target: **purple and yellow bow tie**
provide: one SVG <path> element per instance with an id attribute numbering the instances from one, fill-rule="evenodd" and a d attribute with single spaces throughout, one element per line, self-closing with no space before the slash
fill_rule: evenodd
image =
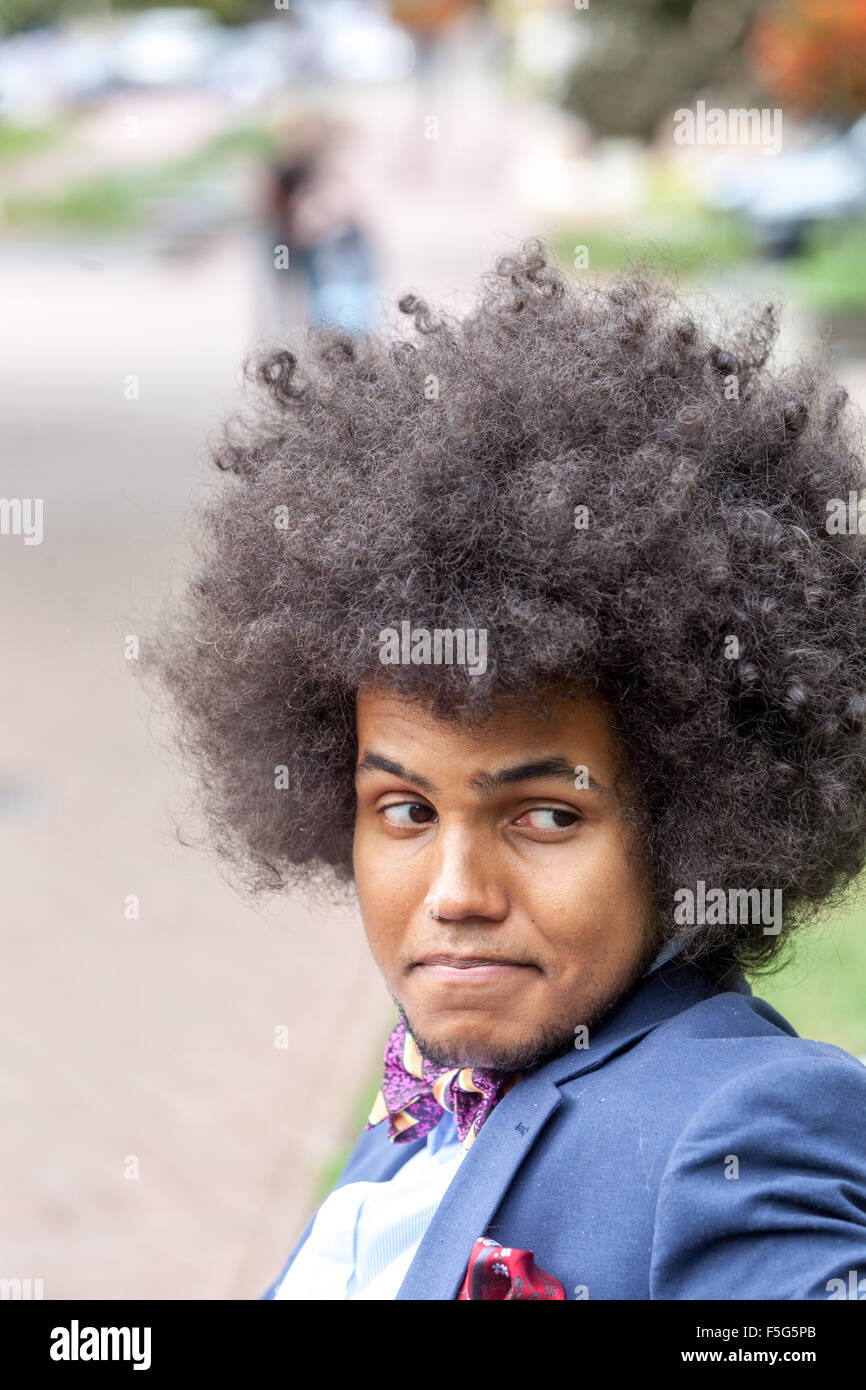
<path id="1" fill-rule="evenodd" d="M 385 1050 L 383 1082 L 365 1126 L 369 1130 L 387 1118 L 389 1122 L 389 1139 L 396 1143 L 412 1141 L 423 1137 L 433 1130 L 446 1109 L 454 1114 L 458 1135 L 465 1151 L 471 1147 L 482 1125 L 497 1104 L 519 1079 L 521 1073 L 482 1068 L 450 1068 L 437 1065 L 424 1058 L 402 1017 L 390 1036 Z"/>

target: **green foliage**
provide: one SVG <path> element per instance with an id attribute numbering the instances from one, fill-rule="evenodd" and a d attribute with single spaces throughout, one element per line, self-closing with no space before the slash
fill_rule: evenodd
<path id="1" fill-rule="evenodd" d="M 273 4 L 269 5 L 262 0 L 159 0 L 158 5 L 144 0 L 113 0 L 112 8 L 117 12 L 145 9 L 179 7 L 187 7 L 192 3 L 197 8 L 208 10 L 220 21 L 227 24 L 250 22 L 273 15 Z"/>
<path id="2" fill-rule="evenodd" d="M 58 19 L 70 14 L 80 12 L 88 13 L 88 0 L 81 0 L 80 6 L 73 5 L 70 0 L 0 0 L 0 35 L 12 34 L 24 30 L 42 27 L 56 23 Z"/>
<path id="3" fill-rule="evenodd" d="M 566 106 L 586 119 L 594 133 L 603 136 L 630 136 L 650 140 L 664 119 L 672 116 L 674 110 L 717 85 L 746 96 L 754 86 L 743 45 L 756 9 L 758 0 L 725 0 L 724 4 L 708 5 L 701 0 L 618 0 L 616 6 L 593 8 L 578 20 L 590 24 L 590 43 L 567 81 L 564 96 Z"/>
<path id="4" fill-rule="evenodd" d="M 61 21 L 92 15 L 104 15 L 110 11 L 117 13 L 163 8 L 192 6 L 210 11 L 219 20 L 227 24 L 249 22 L 273 14 L 273 7 L 262 0 L 157 0 L 111 0 L 110 4 L 105 0 L 0 0 L 0 35 L 56 24 Z"/>

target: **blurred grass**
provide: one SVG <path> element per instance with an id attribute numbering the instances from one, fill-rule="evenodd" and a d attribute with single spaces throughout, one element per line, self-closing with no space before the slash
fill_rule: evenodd
<path id="1" fill-rule="evenodd" d="M 800 1035 L 833 1044 L 861 1057 L 866 1055 L 866 876 L 861 876 L 848 909 L 820 924 L 800 929 L 793 939 L 797 943 L 791 960 L 777 975 L 748 975 L 754 995 L 763 998 L 787 1018 Z"/>
<path id="2" fill-rule="evenodd" d="M 660 266 L 674 273 L 693 273 L 742 261 L 752 255 L 752 241 L 746 229 L 737 218 L 696 209 L 681 213 L 673 208 L 657 210 L 641 217 L 639 234 L 624 226 L 620 229 L 592 226 L 558 232 L 553 239 L 554 250 L 566 268 L 575 268 L 575 247 L 585 245 L 588 251 L 589 269 L 610 272 L 618 271 L 649 254 Z"/>
<path id="3" fill-rule="evenodd" d="M 23 126 L 0 119 L 0 161 L 9 162 L 20 157 L 28 156 L 58 142 L 69 134 L 69 123 L 59 121 L 47 122 L 34 126 Z"/>
<path id="4" fill-rule="evenodd" d="M 566 268 L 575 269 L 575 247 L 584 245 L 588 248 L 589 269 L 614 273 L 649 255 L 658 266 L 674 274 L 686 274 L 735 263 L 755 254 L 754 240 L 741 218 L 703 208 L 688 177 L 675 168 L 649 160 L 646 172 L 646 197 L 638 216 L 618 227 L 590 224 L 584 227 L 566 228 L 554 234 L 551 240 L 555 250 Z"/>
<path id="5" fill-rule="evenodd" d="M 853 310 L 863 315 L 866 310 L 866 222 L 862 219 L 850 219 L 834 223 L 819 224 L 813 229 L 805 253 L 789 263 L 789 278 L 792 289 L 811 307 L 826 311 Z"/>
<path id="6" fill-rule="evenodd" d="M 16 231 L 129 231 L 146 224 L 152 208 L 180 195 L 186 195 L 206 178 L 238 161 L 267 158 L 276 148 L 274 136 L 263 127 L 249 126 L 227 131 L 214 138 L 193 154 L 179 161 L 124 173 L 114 172 L 74 183 L 53 193 L 11 195 L 4 201 L 4 220 L 7 227 Z"/>

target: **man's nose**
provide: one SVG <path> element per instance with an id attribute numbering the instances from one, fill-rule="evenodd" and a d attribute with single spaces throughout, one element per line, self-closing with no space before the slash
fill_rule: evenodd
<path id="1" fill-rule="evenodd" d="M 478 918 L 487 921 L 501 921 L 506 917 L 510 907 L 509 896 L 489 843 L 481 836 L 461 828 L 439 834 L 435 848 L 436 864 L 424 902 L 425 915 L 445 920 L 458 921 Z"/>

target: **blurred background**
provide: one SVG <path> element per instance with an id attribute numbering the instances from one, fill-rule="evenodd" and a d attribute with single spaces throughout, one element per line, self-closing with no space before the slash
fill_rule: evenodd
<path id="1" fill-rule="evenodd" d="M 45 499 L 42 543 L 0 537 L 3 592 L 2 863 L 0 1277 L 42 1279 L 45 1297 L 257 1298 L 280 1269 L 310 1212 L 338 1173 L 379 1085 L 382 1048 L 395 1016 L 353 913 L 282 901 L 254 909 L 234 893 L 208 855 L 177 842 L 186 802 L 161 726 L 132 676 L 138 636 L 168 588 L 180 584 L 188 554 L 187 507 L 210 486 L 206 439 L 238 400 L 243 354 L 265 338 L 302 343 L 306 324 L 330 318 L 354 333 L 395 321 L 394 300 L 410 288 L 458 309 L 494 256 L 528 233 L 545 236 L 571 272 L 616 270 L 648 252 L 676 275 L 699 311 L 731 310 L 764 293 L 784 300 L 782 355 L 826 342 L 839 380 L 866 406 L 866 0 L 390 0 L 217 0 L 197 6 L 75 0 L 0 0 L 0 416 L 3 496 Z M 783 972 L 752 984 L 805 1034 L 866 1056 L 866 913 L 855 904 L 805 935 Z M 721 126 L 712 111 L 763 110 L 765 128 Z M 318 1061 L 325 1046 L 343 1061 L 323 1088 Z"/>

